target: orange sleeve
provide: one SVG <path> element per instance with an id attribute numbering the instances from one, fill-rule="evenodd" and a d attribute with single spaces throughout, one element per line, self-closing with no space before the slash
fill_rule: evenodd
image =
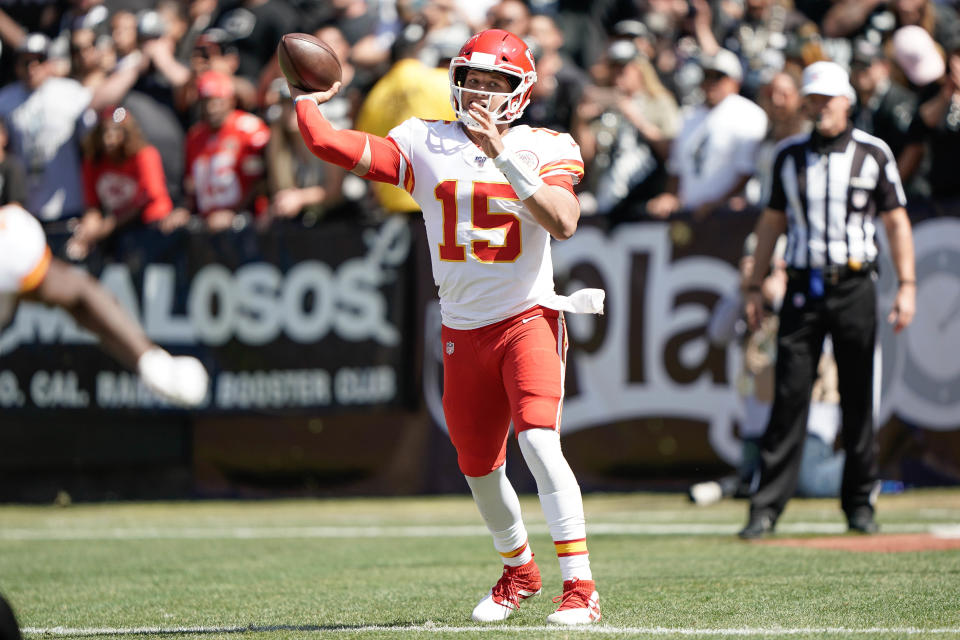
<path id="1" fill-rule="evenodd" d="M 574 189 L 573 178 L 569 175 L 560 174 L 562 175 L 555 174 L 543 178 L 543 182 L 549 185 L 562 187 L 568 190 L 572 194 L 576 195 Z"/>
<path id="2" fill-rule="evenodd" d="M 147 146 L 139 151 L 136 156 L 136 161 L 141 183 L 148 195 L 148 202 L 142 212 L 141 217 L 143 223 L 149 223 L 162 219 L 168 215 L 173 207 L 166 185 L 165 175 L 163 170 L 161 158 L 157 149 L 152 146 Z"/>
<path id="3" fill-rule="evenodd" d="M 43 255 L 31 271 L 21 279 L 20 288 L 20 293 L 25 293 L 36 289 L 43 281 L 49 269 L 52 258 L 52 253 L 48 246 L 45 246 Z"/>
<path id="4" fill-rule="evenodd" d="M 303 138 L 311 152 L 326 161 L 350 171 L 359 163 L 366 145 L 370 144 L 371 156 L 371 167 L 365 179 L 397 185 L 400 179 L 401 155 L 394 142 L 381 137 L 349 129 L 335 130 L 322 115 L 316 104 L 309 100 L 299 100 L 296 105 L 299 127 Z"/>
<path id="5" fill-rule="evenodd" d="M 539 171 L 540 176 L 544 178 L 565 173 L 569 174 L 577 183 L 582 180 L 584 173 L 584 166 L 581 160 L 568 159 L 564 159 L 545 164 Z"/>

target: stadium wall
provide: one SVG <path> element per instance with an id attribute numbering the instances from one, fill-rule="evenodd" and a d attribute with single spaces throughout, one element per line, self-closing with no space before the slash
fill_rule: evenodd
<path id="1" fill-rule="evenodd" d="M 198 355 L 213 374 L 206 407 L 191 414 L 164 404 L 109 358 L 62 312 L 24 303 L 0 337 L 0 501 L 46 502 L 64 494 L 80 500 L 299 495 L 385 495 L 465 491 L 440 412 L 442 381 L 438 310 L 422 223 L 397 217 L 376 225 L 333 224 L 309 228 L 281 224 L 262 233 L 249 229 L 213 235 L 180 231 L 168 236 L 147 228 L 119 237 L 108 256 L 96 253 L 85 264 L 142 323 L 151 337 L 172 352 Z M 712 347 L 704 335 L 713 304 L 737 284 L 736 260 L 756 213 L 720 211 L 700 222 L 685 218 L 607 226 L 602 219 L 586 219 L 573 239 L 553 246 L 560 293 L 591 285 L 608 291 L 604 316 L 567 316 L 571 335 L 563 429 L 565 451 L 586 490 L 674 489 L 730 469 L 738 454 L 737 425 L 742 413 L 735 386 L 740 349 Z M 878 416 L 883 478 L 909 485 L 960 484 L 960 220 L 913 209 L 917 250 L 919 312 L 914 325 L 896 339 L 884 322 L 880 337 L 883 353 Z M 896 288 L 891 264 L 884 262 L 878 280 L 879 313 L 885 314 Z M 513 443 L 507 467 L 522 491 L 534 488 Z M 51 235 L 51 245 L 57 253 L 66 238 Z"/>

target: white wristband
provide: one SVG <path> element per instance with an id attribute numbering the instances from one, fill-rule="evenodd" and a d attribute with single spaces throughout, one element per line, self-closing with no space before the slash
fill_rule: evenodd
<path id="1" fill-rule="evenodd" d="M 294 104 L 295 104 L 302 100 L 308 100 L 314 104 L 319 106 L 316 100 L 313 96 L 308 94 L 298 96 L 293 100 Z"/>
<path id="2" fill-rule="evenodd" d="M 530 168 L 523 164 L 513 152 L 505 148 L 497 157 L 493 159 L 495 165 L 505 176 L 520 200 L 525 200 L 532 196 L 544 183 L 540 176 L 535 174 Z"/>

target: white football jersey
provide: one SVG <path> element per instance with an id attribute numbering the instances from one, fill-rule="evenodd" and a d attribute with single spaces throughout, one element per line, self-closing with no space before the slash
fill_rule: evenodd
<path id="1" fill-rule="evenodd" d="M 432 121 L 410 118 L 388 133 L 404 155 L 400 186 L 407 189 L 420 206 L 424 217 L 434 279 L 439 288 L 442 322 L 452 329 L 471 329 L 501 321 L 539 304 L 552 308 L 555 298 L 549 233 L 534 219 L 489 157 L 469 139 L 458 122 Z M 503 137 L 504 145 L 545 180 L 552 176 L 569 175 L 576 185 L 584 173 L 579 147 L 570 136 L 545 129 L 520 126 L 509 129 Z"/>
<path id="2" fill-rule="evenodd" d="M 0 208 L 0 327 L 7 323 L 15 307 L 16 299 L 19 294 L 36 288 L 43 279 L 49 266 L 51 256 L 42 227 L 34 216 L 18 205 L 5 205 Z"/>
<path id="3" fill-rule="evenodd" d="M 679 196 L 683 207 L 693 209 L 724 196 L 743 175 L 753 175 L 756 169 L 758 147 L 766 132 L 768 120 L 764 111 L 749 100 L 735 94 L 728 97 L 713 109 L 700 105 L 684 119 L 679 135 L 673 142 L 668 162 L 668 170 L 679 177 Z"/>

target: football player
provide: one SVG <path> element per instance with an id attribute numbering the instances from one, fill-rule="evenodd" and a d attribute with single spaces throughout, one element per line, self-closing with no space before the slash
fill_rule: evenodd
<path id="1" fill-rule="evenodd" d="M 573 189 L 584 173 L 579 147 L 569 135 L 525 126 L 509 127 L 528 105 L 536 76 L 533 55 L 521 39 L 505 30 L 489 29 L 470 38 L 450 64 L 451 99 L 458 121 L 405 120 L 384 138 L 357 131 L 334 129 L 317 108 L 339 91 L 339 82 L 326 91 L 307 93 L 291 86 L 302 136 L 315 155 L 367 179 L 394 184 L 407 190 L 422 209 L 441 309 L 444 362 L 444 415 L 460 466 L 504 565 L 501 578 L 473 610 L 472 618 L 480 623 L 504 620 L 517 610 L 521 601 L 541 592 L 541 579 L 521 516 L 517 494 L 504 473 L 506 445 L 511 420 L 525 461 L 534 476 L 564 580 L 557 610 L 546 619 L 552 624 L 585 625 L 600 619 L 599 598 L 590 568 L 580 487 L 562 453 L 559 436 L 567 342 L 563 311 L 602 313 L 603 290 L 585 289 L 566 297 L 555 294 L 549 239 L 567 240 L 576 230 L 581 210 Z"/>
<path id="2" fill-rule="evenodd" d="M 52 256 L 42 228 L 34 216 L 18 205 L 11 204 L 0 207 L 0 328 L 4 327 L 13 316 L 17 303 L 22 299 L 33 300 L 64 308 L 84 327 L 97 335 L 105 349 L 126 366 L 138 372 L 144 383 L 157 394 L 176 404 L 188 407 L 200 405 L 207 395 L 208 377 L 206 369 L 195 357 L 173 356 L 150 341 L 139 326 L 98 282 L 84 272 Z"/>

